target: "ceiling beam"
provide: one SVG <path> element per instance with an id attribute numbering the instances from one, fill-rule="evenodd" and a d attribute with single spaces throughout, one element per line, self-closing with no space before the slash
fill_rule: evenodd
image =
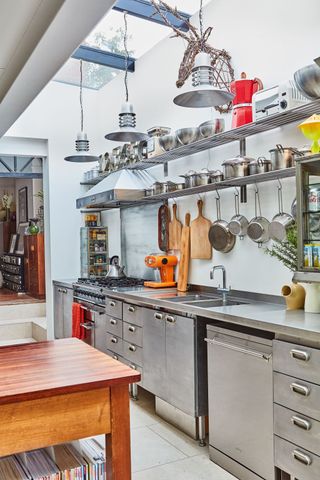
<path id="1" fill-rule="evenodd" d="M 72 54 L 72 58 L 105 66 L 120 70 L 125 70 L 126 60 L 124 55 L 119 54 L 87 46 L 88 45 L 82 45 Z M 135 59 L 129 56 L 128 61 L 128 71 L 134 72 L 135 68 Z"/>
<path id="2" fill-rule="evenodd" d="M 145 20 L 151 21 L 166 26 L 161 16 L 155 12 L 153 5 L 149 1 L 143 0 L 117 0 L 113 7 L 114 10 L 122 12 L 126 11 L 129 14 Z M 166 16 L 169 22 L 174 26 L 179 29 L 183 31 L 189 31 L 188 24 L 184 23 L 190 19 L 190 15 L 186 13 L 178 11 L 179 13 L 186 21 L 182 21 L 178 20 L 175 16 L 170 13 L 164 8 L 161 7 L 161 9 Z"/>

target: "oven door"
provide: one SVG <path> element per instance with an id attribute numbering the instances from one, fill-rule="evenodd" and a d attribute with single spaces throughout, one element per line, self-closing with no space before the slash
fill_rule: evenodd
<path id="1" fill-rule="evenodd" d="M 92 304 L 89 302 L 82 300 L 77 299 L 76 302 L 80 305 L 84 312 L 84 321 L 80 325 L 85 331 L 85 338 L 82 340 L 86 343 L 94 347 L 96 346 L 96 329 L 99 323 L 100 316 L 105 314 L 105 310 L 103 306 Z"/>

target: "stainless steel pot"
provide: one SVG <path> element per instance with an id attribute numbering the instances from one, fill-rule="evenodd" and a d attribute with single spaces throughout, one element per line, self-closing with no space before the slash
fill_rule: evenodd
<path id="1" fill-rule="evenodd" d="M 272 170 L 272 165 L 271 160 L 269 160 L 264 157 L 260 157 L 256 160 L 254 160 L 250 162 L 249 167 L 249 174 L 252 175 L 268 172 Z"/>
<path id="2" fill-rule="evenodd" d="M 224 180 L 224 176 L 221 170 L 211 171 L 211 183 L 213 183 L 220 182 Z"/>
<path id="3" fill-rule="evenodd" d="M 185 188 L 192 188 L 196 186 L 197 186 L 197 173 L 193 170 L 189 170 L 186 174 L 182 175 L 178 175 L 181 177 L 185 179 Z"/>
<path id="4" fill-rule="evenodd" d="M 280 185 L 278 188 L 278 201 L 279 213 L 274 216 L 269 226 L 269 234 L 272 239 L 278 241 L 282 241 L 286 239 L 287 235 L 287 229 L 295 223 L 293 216 L 288 213 L 283 213 L 283 207 L 282 188 Z"/>
<path id="5" fill-rule="evenodd" d="M 119 257 L 117 256 L 113 256 L 110 260 L 110 264 L 109 269 L 106 275 L 107 277 L 112 278 L 122 278 L 126 277 L 125 273 L 124 272 L 125 267 L 123 266 L 122 268 L 119 264 Z"/>
<path id="6" fill-rule="evenodd" d="M 297 149 L 290 147 L 284 147 L 280 144 L 276 144 L 276 148 L 269 150 L 272 167 L 272 170 L 277 170 L 282 169 L 289 168 L 293 166 L 295 160 L 295 156 L 301 156 Z"/>
<path id="7" fill-rule="evenodd" d="M 152 195 L 157 195 L 162 193 L 162 183 L 160 182 L 155 182 L 150 188 L 152 192 Z"/>
<path id="8" fill-rule="evenodd" d="M 258 189 L 256 189 L 255 194 L 255 216 L 249 223 L 247 230 L 247 234 L 251 240 L 252 240 L 256 243 L 258 243 L 259 247 L 264 243 L 268 242 L 270 238 L 269 235 L 269 226 L 270 222 L 266 218 L 261 215 L 261 210 L 260 199 Z"/>
<path id="9" fill-rule="evenodd" d="M 178 182 L 180 183 L 176 183 L 176 190 L 184 190 L 185 188 L 185 183 L 183 182 Z"/>
<path id="10" fill-rule="evenodd" d="M 204 168 L 201 171 L 196 173 L 196 184 L 197 186 L 210 184 L 212 178 L 211 173 L 208 169 Z"/>
<path id="11" fill-rule="evenodd" d="M 249 164 L 255 159 L 244 156 L 238 155 L 238 156 L 228 160 L 225 160 L 222 165 L 224 170 L 224 176 L 226 179 L 231 178 L 235 178 L 247 176 L 249 175 Z"/>
<path id="12" fill-rule="evenodd" d="M 241 238 L 242 240 L 247 233 L 247 230 L 249 223 L 246 217 L 239 212 L 239 195 L 237 192 L 235 195 L 235 214 L 231 219 L 228 226 L 230 231 L 233 235 L 239 236 L 240 240 Z"/>
<path id="13" fill-rule="evenodd" d="M 236 238 L 229 230 L 228 222 L 221 219 L 220 203 L 220 199 L 219 195 L 216 199 L 217 211 L 217 219 L 212 225 L 209 230 L 208 236 L 211 244 L 214 249 L 218 251 L 223 253 L 227 253 L 232 250 L 235 244 Z"/>
<path id="14" fill-rule="evenodd" d="M 168 193 L 176 190 L 176 185 L 175 183 L 170 181 L 166 181 L 161 183 L 161 193 Z"/>
<path id="15" fill-rule="evenodd" d="M 307 98 L 312 100 L 320 97 L 320 67 L 314 63 L 302 68 L 298 70 L 294 73 L 294 80 L 297 87 L 302 94 Z"/>
<path id="16" fill-rule="evenodd" d="M 207 138 L 219 133 L 223 132 L 225 128 L 225 123 L 224 119 L 220 118 L 216 118 L 216 119 L 204 122 L 199 127 L 201 136 L 204 138 Z"/>

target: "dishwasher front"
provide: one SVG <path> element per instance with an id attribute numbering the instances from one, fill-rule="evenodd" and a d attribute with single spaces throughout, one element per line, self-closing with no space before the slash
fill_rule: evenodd
<path id="1" fill-rule="evenodd" d="M 241 332 L 208 325 L 207 328 L 208 358 L 209 422 L 210 459 L 242 480 L 255 480 L 259 479 L 274 480 L 275 476 L 273 445 L 273 382 L 272 359 L 272 338 L 266 338 Z"/>

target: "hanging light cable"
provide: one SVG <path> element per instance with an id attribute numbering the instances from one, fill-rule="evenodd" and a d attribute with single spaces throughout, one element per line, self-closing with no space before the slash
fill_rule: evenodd
<path id="1" fill-rule="evenodd" d="M 192 69 L 192 88 L 176 96 L 173 101 L 177 105 L 192 108 L 201 108 L 219 106 L 229 103 L 233 99 L 234 95 L 229 91 L 220 89 L 215 83 L 214 76 L 214 70 L 211 64 L 211 58 L 209 54 L 205 52 L 203 46 L 204 40 L 203 17 L 203 0 L 200 0 L 199 19 L 200 36 L 202 41 L 201 51 L 196 55 L 194 65 Z"/>
<path id="2" fill-rule="evenodd" d="M 89 162 L 97 162 L 100 158 L 85 152 L 89 152 L 89 141 L 87 135 L 84 131 L 84 120 L 83 97 L 83 67 L 82 60 L 80 60 L 80 90 L 79 94 L 80 108 L 80 131 L 77 135 L 77 138 L 75 142 L 75 147 L 76 153 L 70 156 L 65 157 L 66 161 L 78 163 Z"/>
<path id="3" fill-rule="evenodd" d="M 123 142 L 134 142 L 142 140 L 146 140 L 150 137 L 145 133 L 138 132 L 136 129 L 136 114 L 134 113 L 133 104 L 129 102 L 128 77 L 128 67 L 129 53 L 127 43 L 128 39 L 128 35 L 127 12 L 124 12 L 124 27 L 125 25 L 124 35 L 125 65 L 124 86 L 125 84 L 125 103 L 122 105 L 120 114 L 119 115 L 119 130 L 105 135 L 105 138 L 109 140 Z"/>

